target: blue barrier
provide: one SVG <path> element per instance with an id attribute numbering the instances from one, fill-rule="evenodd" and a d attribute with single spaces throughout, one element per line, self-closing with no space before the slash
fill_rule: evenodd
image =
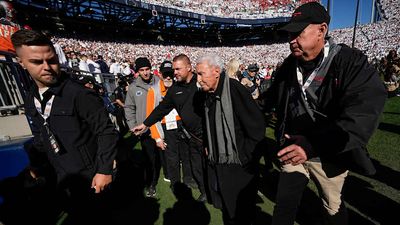
<path id="1" fill-rule="evenodd" d="M 6 178 L 10 177 L 14 177 L 18 175 L 29 163 L 29 159 L 25 151 L 24 145 L 30 142 L 32 142 L 32 138 L 23 138 L 25 139 L 12 140 L 8 141 L 0 142 L 0 181 Z M 0 205 L 4 201 L 0 195 Z"/>
<path id="2" fill-rule="evenodd" d="M 29 161 L 28 157 L 25 151 L 24 145 L 29 142 L 32 142 L 32 138 L 23 138 L 25 139 L 12 140 L 8 141 L 0 142 L 0 180 L 8 177 L 12 177 L 17 175 L 28 165 Z"/>

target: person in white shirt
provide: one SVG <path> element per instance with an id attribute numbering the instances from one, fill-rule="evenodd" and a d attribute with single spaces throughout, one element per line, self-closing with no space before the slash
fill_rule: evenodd
<path id="1" fill-rule="evenodd" d="M 47 30 L 42 31 L 42 33 L 52 41 L 56 54 L 57 54 L 60 65 L 60 66 L 65 68 L 68 67 L 68 61 L 63 50 L 61 46 L 57 41 L 53 39 L 53 35 Z"/>
<path id="2" fill-rule="evenodd" d="M 109 72 L 115 75 L 117 75 L 122 72 L 121 69 L 121 67 L 119 63 L 115 61 L 117 60 L 113 59 L 112 58 L 111 63 L 112 63 L 110 67 L 110 71 Z"/>
<path id="3" fill-rule="evenodd" d="M 87 56 L 83 54 L 81 56 L 80 54 L 79 69 L 80 71 L 89 72 L 90 72 L 87 62 Z"/>
<path id="4" fill-rule="evenodd" d="M 123 63 L 122 66 L 122 74 L 125 76 L 127 76 L 131 74 L 132 72 L 128 63 Z"/>
<path id="5" fill-rule="evenodd" d="M 87 62 L 88 67 L 90 72 L 93 73 L 101 73 L 100 66 L 99 64 L 94 61 L 94 59 L 93 54 L 89 54 L 86 62 Z"/>

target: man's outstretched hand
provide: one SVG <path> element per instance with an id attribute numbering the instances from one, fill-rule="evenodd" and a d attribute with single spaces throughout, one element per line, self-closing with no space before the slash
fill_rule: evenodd
<path id="1" fill-rule="evenodd" d="M 138 135 L 138 136 L 145 132 L 147 128 L 147 126 L 142 123 L 142 124 L 139 125 L 131 129 L 130 131 L 136 135 Z"/>

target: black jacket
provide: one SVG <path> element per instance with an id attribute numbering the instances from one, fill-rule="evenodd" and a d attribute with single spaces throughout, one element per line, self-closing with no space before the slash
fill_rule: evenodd
<path id="1" fill-rule="evenodd" d="M 45 152 L 47 157 L 57 174 L 59 183 L 65 178 L 71 176 L 80 176 L 91 180 L 95 173 L 108 174 L 112 174 L 113 162 L 117 151 L 116 147 L 118 135 L 108 116 L 102 100 L 95 92 L 80 85 L 69 79 L 63 79 L 59 84 L 50 88 L 42 95 L 49 98 L 53 93 L 55 96 L 49 118 L 47 119 L 50 129 L 59 143 L 61 150 L 57 154 L 51 149 L 47 133 L 43 123 L 44 121 L 42 117 L 37 111 L 34 104 L 34 97 L 40 99 L 36 84 L 28 94 L 25 103 L 27 117 L 31 119 L 31 126 L 34 137 L 34 150 L 29 151 L 32 168 L 41 168 L 41 160 L 34 160 L 41 158 L 35 156 Z M 42 109 L 44 106 L 46 101 L 42 101 Z"/>
<path id="2" fill-rule="evenodd" d="M 143 123 L 148 127 L 159 121 L 173 109 L 175 108 L 182 120 L 184 127 L 191 133 L 201 139 L 202 129 L 202 119 L 203 111 L 204 93 L 199 91 L 199 89 L 196 85 L 197 81 L 195 73 L 189 83 L 180 82 L 176 82 L 169 88 L 167 93 L 163 100 L 160 103 L 146 119 Z"/>
<path id="3" fill-rule="evenodd" d="M 232 104 L 236 141 L 239 159 L 243 166 L 253 161 L 253 157 L 256 153 L 256 148 L 259 143 L 265 136 L 265 124 L 264 117 L 257 105 L 246 88 L 239 82 L 233 79 L 229 79 L 230 91 Z M 210 130 L 212 138 L 211 139 L 213 143 L 207 143 L 213 145 L 213 149 L 218 149 L 218 145 L 216 137 L 215 115 L 216 103 L 216 96 L 220 96 L 222 92 L 225 73 L 221 74 L 217 89 L 214 93 L 208 93 L 206 103 L 209 109 L 209 120 Z M 205 140 L 209 140 L 206 137 Z M 217 154 L 217 150 L 214 153 Z"/>
<path id="4" fill-rule="evenodd" d="M 259 159 L 257 151 L 267 151 L 267 149 L 260 149 L 259 144 L 265 135 L 265 128 L 264 117 L 248 90 L 240 83 L 234 79 L 229 79 L 230 90 L 234 123 L 237 150 L 241 165 L 237 164 L 221 164 L 209 162 L 207 178 L 211 200 L 216 208 L 221 202 L 225 210 L 228 214 L 230 218 L 234 218 L 244 210 L 252 210 L 255 204 L 254 200 L 256 195 L 256 184 L 258 176 L 258 163 Z M 209 123 L 212 143 L 208 143 L 207 146 L 212 145 L 216 155 L 218 147 L 216 132 L 215 119 L 216 101 L 219 101 L 225 80 L 224 73 L 220 75 L 218 86 L 215 92 L 207 94 L 207 98 L 206 103 L 209 109 Z"/>
<path id="5" fill-rule="evenodd" d="M 371 136 L 377 127 L 380 115 L 383 110 L 384 105 L 387 94 L 383 85 L 375 69 L 367 62 L 367 57 L 358 50 L 349 48 L 348 46 L 342 45 L 340 52 L 335 56 L 325 77 L 316 93 L 318 97 L 318 111 L 327 116 L 318 118 L 316 122 L 305 132 L 299 135 L 306 136 L 312 146 L 313 153 L 320 157 L 322 161 L 328 161 L 342 165 L 346 168 L 359 172 L 369 174 L 375 173 L 375 169 L 369 157 L 366 146 Z M 278 140 L 282 139 L 284 133 L 290 134 L 287 125 L 291 122 L 285 109 L 288 102 L 288 90 L 295 85 L 298 85 L 296 70 L 297 63 L 295 57 L 289 56 L 284 62 L 282 66 L 277 73 L 274 83 L 266 95 L 267 106 L 276 108 L 278 123 L 276 127 L 276 135 Z"/>
<path id="6" fill-rule="evenodd" d="M 102 60 L 97 60 L 96 63 L 98 63 L 100 65 L 100 69 L 101 73 L 109 73 L 109 68 L 107 64 Z"/>

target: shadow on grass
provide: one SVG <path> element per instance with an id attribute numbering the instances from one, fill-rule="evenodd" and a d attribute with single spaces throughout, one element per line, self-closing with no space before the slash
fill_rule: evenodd
<path id="1" fill-rule="evenodd" d="M 255 225 L 266 225 L 271 224 L 272 220 L 272 216 L 267 213 L 262 211 L 262 209 L 258 206 L 256 206 L 256 217 L 254 222 L 252 223 Z"/>
<path id="2" fill-rule="evenodd" d="M 5 224 L 15 225 L 24 224 L 44 224 L 42 225 L 53 224 L 57 220 L 57 216 L 62 212 L 62 208 L 57 203 L 56 198 L 57 194 L 53 188 L 51 188 L 43 182 L 37 183 L 30 176 L 28 171 L 24 170 L 17 176 L 4 179 L 0 183 L 0 195 L 3 199 L 3 201 L 0 205 L 0 221 Z"/>
<path id="3" fill-rule="evenodd" d="M 389 186 L 400 191 L 400 172 L 396 171 L 391 168 L 381 164 L 380 162 L 374 159 L 372 159 L 374 165 L 377 171 L 375 175 L 374 175 L 369 178 L 372 178 L 383 183 L 384 183 Z"/>
<path id="4" fill-rule="evenodd" d="M 174 186 L 173 191 L 177 201 L 172 208 L 168 208 L 162 217 L 164 218 L 163 223 L 165 225 L 185 225 L 189 224 L 194 225 L 208 225 L 211 219 L 210 214 L 204 203 L 194 200 L 191 189 L 186 186 L 185 184 L 181 183 L 176 183 Z"/>
<path id="5" fill-rule="evenodd" d="M 113 225 L 126 225 L 130 224 L 153 225 L 159 217 L 160 211 L 160 205 L 157 199 L 153 198 L 145 198 L 143 193 L 144 191 L 144 157 L 141 150 L 134 148 L 138 141 L 138 139 L 133 136 L 128 136 L 120 141 L 119 146 L 119 151 L 117 156 L 118 162 L 118 171 L 117 176 L 111 187 L 112 190 L 108 200 L 111 206 L 112 220 Z"/>
<path id="6" fill-rule="evenodd" d="M 395 211 L 400 212 L 399 204 L 372 189 L 372 185 L 364 180 L 357 178 L 353 176 L 349 176 L 346 181 L 343 192 L 345 201 L 356 209 L 357 211 L 348 208 L 349 224 L 364 224 L 362 225 L 376 224 L 374 221 L 384 224 L 390 224 L 390 221 L 394 221 Z M 321 199 L 314 191 L 307 187 L 304 191 L 303 195 L 297 215 L 296 220 L 299 224 L 312 225 L 323 224 L 323 211 Z M 270 162 L 265 165 L 260 165 L 261 169 L 261 177 L 259 187 L 260 192 L 270 200 L 275 202 L 279 177 L 279 171 L 275 169 L 271 169 L 270 163 L 278 164 L 270 153 L 264 155 L 264 159 Z M 399 190 L 400 173 L 380 164 L 378 161 L 374 160 L 374 163 L 377 168 L 377 173 L 373 178 L 389 185 Z M 271 224 L 271 215 L 261 212 L 264 215 L 257 219 L 256 224 Z M 272 139 L 265 139 L 266 143 L 268 147 L 272 152 L 276 152 L 276 142 Z M 382 205 L 389 209 L 382 213 Z"/>
<path id="7" fill-rule="evenodd" d="M 400 115 L 400 113 L 398 112 L 383 112 L 383 114 L 387 114 Z"/>
<path id="8" fill-rule="evenodd" d="M 385 196 L 375 191 L 373 186 L 371 184 L 364 180 L 354 176 L 349 176 L 346 181 L 346 184 L 344 188 L 344 192 L 345 200 L 351 205 L 364 214 L 376 221 L 380 224 L 393 224 L 393 221 L 396 221 L 398 217 L 398 213 L 400 212 L 400 204 Z M 363 223 L 354 223 L 349 224 L 365 224 Z"/>
<path id="9" fill-rule="evenodd" d="M 399 204 L 373 190 L 370 184 L 363 180 L 353 176 L 349 176 L 346 181 L 344 190 L 343 191 L 344 198 L 348 205 L 353 206 L 357 211 L 348 208 L 349 220 L 349 224 L 359 224 L 368 225 L 377 224 L 372 221 L 376 221 L 380 224 L 393 224 L 389 221 L 393 221 L 397 216 L 396 212 L 400 212 L 400 208 Z M 307 225 L 315 225 L 323 224 L 322 207 L 322 203 L 320 198 L 314 191 L 309 188 L 305 188 L 297 215 L 296 220 L 297 223 Z M 268 174 L 263 173 L 263 177 L 260 182 L 260 191 L 269 199 L 275 203 L 276 190 L 279 177 L 279 172 L 275 170 Z M 271 224 L 271 216 L 263 216 L 257 224 Z M 381 208 L 385 206 L 385 210 Z"/>
<path id="10" fill-rule="evenodd" d="M 398 125 L 387 123 L 381 122 L 378 127 L 378 129 L 382 130 L 383 131 L 391 132 L 396 134 L 400 134 L 400 126 Z"/>

